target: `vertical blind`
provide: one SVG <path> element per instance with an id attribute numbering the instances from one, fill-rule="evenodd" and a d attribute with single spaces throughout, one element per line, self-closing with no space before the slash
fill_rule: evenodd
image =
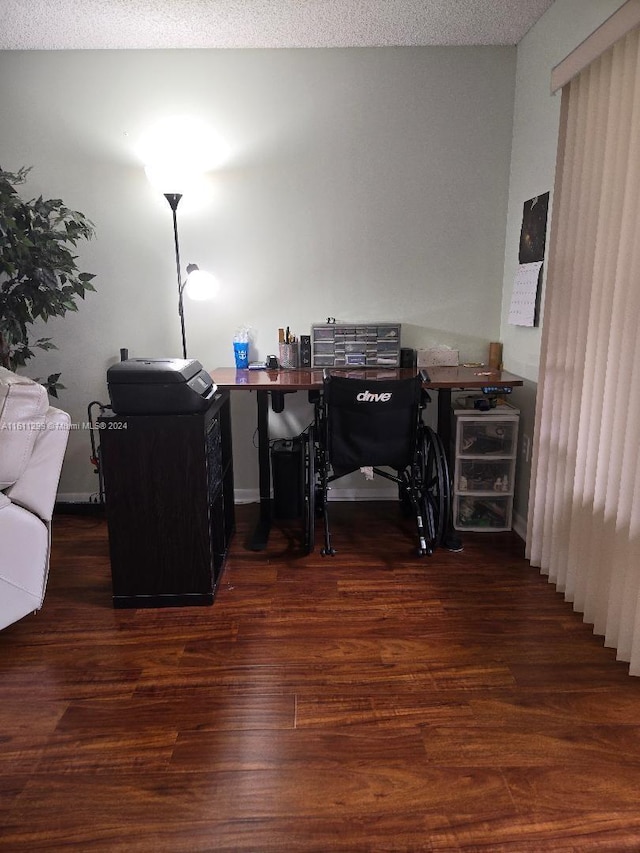
<path id="1" fill-rule="evenodd" d="M 546 289 L 527 536 L 527 556 L 555 585 L 623 660 L 629 662 L 631 675 L 640 675 L 640 29 L 628 33 L 563 88 L 560 133 Z"/>

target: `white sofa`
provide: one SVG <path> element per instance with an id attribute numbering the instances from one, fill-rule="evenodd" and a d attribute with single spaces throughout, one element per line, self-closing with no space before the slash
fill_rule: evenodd
<path id="1" fill-rule="evenodd" d="M 33 381 L 0 367 L 0 630 L 41 607 L 44 599 L 49 565 L 51 521 L 62 464 L 68 439 L 70 419 L 68 414 L 50 406 L 45 388 Z"/>

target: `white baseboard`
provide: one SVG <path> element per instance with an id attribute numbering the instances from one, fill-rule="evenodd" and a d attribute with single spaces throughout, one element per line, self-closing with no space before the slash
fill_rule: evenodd
<path id="1" fill-rule="evenodd" d="M 393 487 L 385 488 L 384 486 L 380 488 L 365 489 L 349 488 L 340 489 L 332 488 L 328 499 L 336 501 L 362 501 L 393 500 L 397 499 L 397 488 Z M 58 493 L 56 501 L 64 503 L 86 503 L 95 502 L 96 493 L 73 493 Z M 234 489 L 234 502 L 239 505 L 259 502 L 259 489 Z"/>
<path id="2" fill-rule="evenodd" d="M 329 496 L 329 500 L 336 501 L 373 501 L 398 500 L 398 491 L 397 486 L 387 487 L 383 486 L 376 488 L 359 489 L 355 487 L 349 488 L 336 488 L 332 487 Z"/>
<path id="3" fill-rule="evenodd" d="M 259 502 L 259 489 L 234 489 L 234 503 L 238 505 L 245 504 L 255 503 Z"/>
<path id="4" fill-rule="evenodd" d="M 332 487 L 329 496 L 329 500 L 334 501 L 369 501 L 396 500 L 398 496 L 397 487 L 383 487 L 377 488 L 369 488 L 365 489 L 351 488 L 346 488 L 340 489 Z M 256 489 L 236 489 L 234 492 L 234 500 L 237 505 L 259 502 L 259 491 Z"/>
<path id="5" fill-rule="evenodd" d="M 73 493 L 58 493 L 56 498 L 57 502 L 66 503 L 96 503 L 97 493 Z"/>

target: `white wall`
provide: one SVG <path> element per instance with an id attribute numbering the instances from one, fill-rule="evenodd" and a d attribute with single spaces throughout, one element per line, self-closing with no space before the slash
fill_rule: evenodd
<path id="1" fill-rule="evenodd" d="M 66 389 L 59 401 L 77 423 L 86 420 L 86 405 L 93 399 L 107 401 L 106 370 L 124 346 L 135 356 L 180 355 L 171 215 L 167 202 L 150 187 L 135 151 L 139 138 L 156 120 L 175 113 L 203 118 L 228 141 L 231 155 L 225 167 L 210 176 L 205 203 L 193 204 L 186 195 L 178 209 L 182 259 L 217 273 L 224 287 L 218 303 L 185 305 L 189 352 L 208 368 L 232 364 L 231 340 L 235 327 L 246 322 L 256 329 L 255 359 L 276 350 L 278 326 L 289 325 L 298 335 L 330 315 L 340 320 L 394 320 L 403 323 L 403 345 L 422 346 L 437 342 L 459 346 L 463 360 L 486 358 L 488 342 L 499 336 L 514 92 L 515 49 L 491 48 L 399 48 L 253 51 L 7 52 L 0 54 L 0 161 L 7 170 L 33 164 L 28 193 L 58 196 L 96 222 L 97 240 L 79 249 L 81 268 L 96 273 L 97 294 L 89 295 L 77 314 L 47 325 L 60 350 L 40 356 L 29 367 L 30 376 L 61 370 Z M 237 394 L 233 406 L 236 483 L 240 495 L 256 494 L 255 400 Z M 80 496 L 96 490 L 97 480 L 89 463 L 89 435 L 72 432 L 60 492 Z M 292 434 L 307 424 L 310 412 L 301 394 L 285 413 L 274 420 L 275 434 Z M 528 185 L 523 179 L 512 204 Z"/>
<path id="2" fill-rule="evenodd" d="M 532 436 L 540 354 L 541 326 L 530 328 L 509 325 L 508 316 L 514 278 L 518 262 L 518 249 L 524 201 L 550 190 L 550 215 L 552 207 L 561 94 L 550 94 L 551 70 L 606 19 L 623 4 L 624 0 L 557 0 L 554 4 L 518 45 L 514 118 L 506 240 L 501 328 L 505 368 L 525 378 L 525 386 L 513 392 L 512 402 L 521 408 L 520 436 Z M 519 476 L 515 503 L 516 527 L 522 532 L 526 527 L 530 466 L 521 454 L 518 463 Z"/>

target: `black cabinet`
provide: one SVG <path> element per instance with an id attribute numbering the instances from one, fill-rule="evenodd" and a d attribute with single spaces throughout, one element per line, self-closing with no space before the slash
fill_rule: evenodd
<path id="1" fill-rule="evenodd" d="M 212 604 L 235 524 L 229 391 L 219 391 L 207 411 L 195 414 L 111 416 L 99 420 L 101 462 L 104 478 L 113 588 L 114 607 L 150 607 Z"/>

